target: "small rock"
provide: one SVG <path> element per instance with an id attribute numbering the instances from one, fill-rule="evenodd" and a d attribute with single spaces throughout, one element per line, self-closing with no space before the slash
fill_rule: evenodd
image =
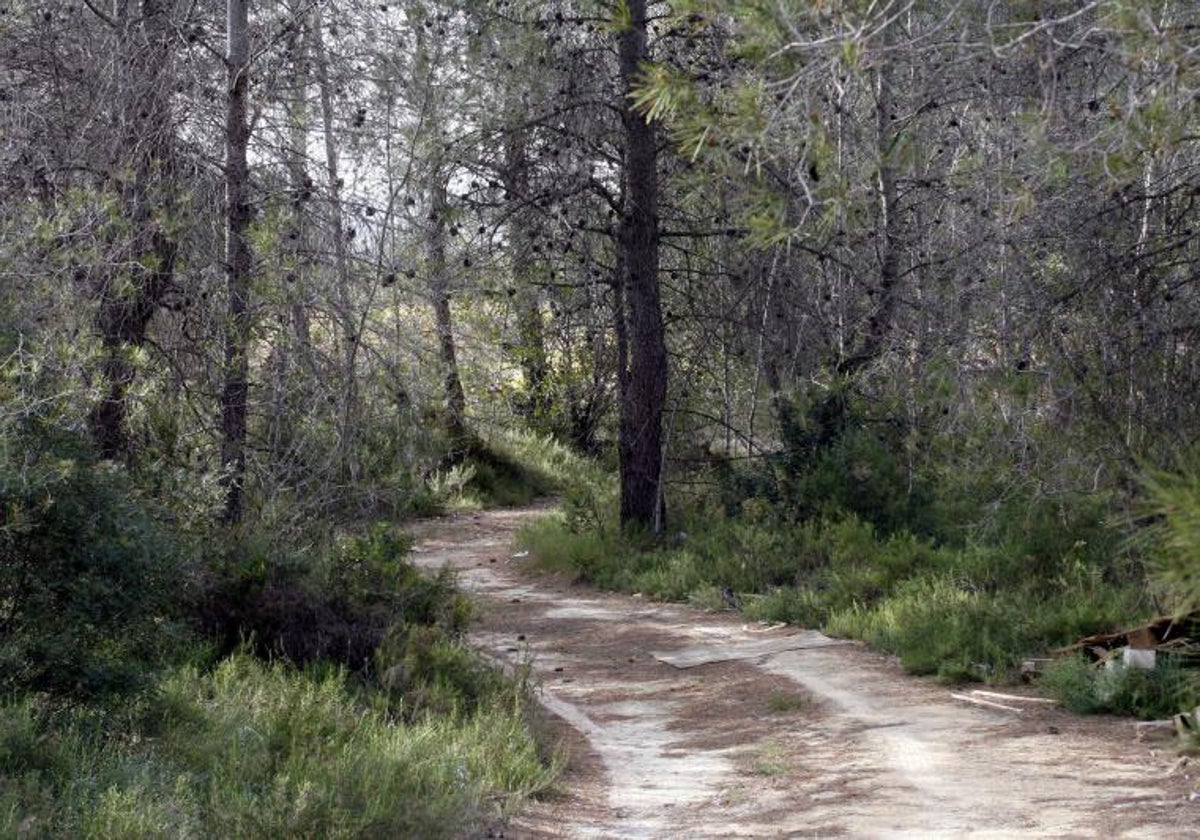
<path id="1" fill-rule="evenodd" d="M 560 673 L 564 671 L 564 667 L 562 666 L 558 666 L 553 669 L 555 673 Z"/>
<path id="2" fill-rule="evenodd" d="M 526 639 L 526 635 L 524 634 L 518 634 L 517 639 L 517 641 L 525 641 Z"/>

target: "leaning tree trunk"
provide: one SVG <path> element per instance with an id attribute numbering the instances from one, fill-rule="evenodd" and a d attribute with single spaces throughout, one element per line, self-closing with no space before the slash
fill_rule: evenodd
<path id="1" fill-rule="evenodd" d="M 250 331 L 249 293 L 253 261 L 247 236 L 252 216 L 247 155 L 249 136 L 247 105 L 249 74 L 248 0 L 227 0 L 227 60 L 228 80 L 226 126 L 226 264 L 228 297 L 224 355 L 224 383 L 221 399 L 222 429 L 222 463 L 226 496 L 223 519 L 228 525 L 240 522 L 245 514 L 245 491 L 248 384 L 248 350 Z"/>
<path id="2" fill-rule="evenodd" d="M 634 109 L 630 95 L 640 64 L 648 60 L 646 0 L 628 0 L 630 23 L 619 35 L 619 61 L 623 98 L 625 203 L 620 238 L 622 278 L 627 314 L 628 370 L 621 380 L 619 439 L 620 473 L 620 520 L 623 527 L 661 530 L 663 505 L 662 474 L 662 419 L 667 389 L 667 358 L 661 309 L 658 271 L 657 154 L 654 128 Z"/>

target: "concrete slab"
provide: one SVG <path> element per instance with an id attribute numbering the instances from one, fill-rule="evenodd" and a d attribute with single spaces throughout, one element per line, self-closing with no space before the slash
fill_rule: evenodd
<path id="1" fill-rule="evenodd" d="M 656 659 L 677 668 L 684 669 L 712 663 L 754 659 L 787 651 L 854 644 L 850 641 L 833 639 L 816 631 L 807 630 L 787 635 L 739 643 L 688 647 L 673 651 L 652 651 L 651 655 Z"/>

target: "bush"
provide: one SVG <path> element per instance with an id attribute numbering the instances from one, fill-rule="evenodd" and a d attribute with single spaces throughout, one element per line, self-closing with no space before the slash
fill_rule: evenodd
<path id="1" fill-rule="evenodd" d="M 475 835 L 485 823 L 550 785 L 555 769 L 542 763 L 523 717 L 523 688 L 505 682 L 469 716 L 399 721 L 386 710 L 372 710 L 344 671 L 304 672 L 235 655 L 209 671 L 183 667 L 164 682 L 155 737 L 107 737 L 66 713 L 50 717 L 30 701 L 0 706 L 0 835 L 107 837 L 455 837 Z"/>
<path id="2" fill-rule="evenodd" d="M 1154 575 L 1159 584 L 1170 594 L 1173 606 L 1179 614 L 1200 610 L 1200 471 L 1184 460 L 1177 471 L 1152 473 L 1143 480 L 1148 498 L 1143 512 L 1153 521 L 1147 540 Z"/>
<path id="3" fill-rule="evenodd" d="M 771 459 L 777 473 L 779 498 L 799 519 L 836 518 L 849 512 L 885 534 L 907 531 L 924 535 L 932 534 L 935 527 L 934 495 L 927 476 L 915 466 L 914 454 L 920 447 L 919 435 L 899 408 L 869 400 L 853 392 L 846 382 L 827 390 L 816 391 L 798 399 L 786 401 L 780 413 L 783 450 Z"/>
<path id="4" fill-rule="evenodd" d="M 94 698 L 136 691 L 148 685 L 154 670 L 166 660 L 175 640 L 178 597 L 186 577 L 182 549 L 152 506 L 137 496 L 121 467 L 93 460 L 82 446 L 61 441 L 51 449 L 39 437 L 23 435 L 0 441 L 0 628 L 0 689 L 33 690 L 77 698 Z"/>
<path id="5" fill-rule="evenodd" d="M 529 551 L 535 563 L 544 570 L 568 575 L 575 580 L 613 586 L 611 579 L 619 574 L 616 567 L 623 555 L 620 538 L 614 531 L 605 529 L 581 529 L 573 526 L 571 521 L 561 514 L 553 513 L 519 529 L 515 544 Z"/>
<path id="6" fill-rule="evenodd" d="M 456 592 L 449 572 L 428 580 L 406 559 L 412 541 L 396 528 L 381 524 L 366 535 L 345 540 L 322 555 L 310 556 L 298 553 L 271 558 L 265 545 L 245 542 L 231 544 L 207 574 L 196 609 L 200 626 L 218 638 L 219 652 L 226 655 L 244 645 L 263 658 L 281 658 L 299 666 L 326 660 L 362 673 L 373 665 L 375 652 L 389 635 L 404 634 L 410 626 L 436 625 L 453 635 L 462 631 L 470 615 L 470 602 Z"/>
<path id="7" fill-rule="evenodd" d="M 836 634 L 860 638 L 883 650 L 897 654 L 906 669 L 918 674 L 935 674 L 950 680 L 999 676 L 1010 670 L 1036 643 L 1032 635 L 1029 604 L 1019 598 L 990 596 L 963 588 L 956 580 L 938 576 L 923 576 L 903 582 L 892 595 L 873 607 L 855 607 L 832 616 L 828 624 L 829 631 Z"/>
<path id="8" fill-rule="evenodd" d="M 473 715 L 504 690 L 506 678 L 460 640 L 452 637 L 440 626 L 410 626 L 401 629 L 386 640 L 376 652 L 375 659 L 377 681 L 389 709 L 412 717 L 429 713 L 452 716 Z"/>
<path id="9" fill-rule="evenodd" d="M 1119 667 L 1110 669 L 1088 662 L 1080 655 L 1057 661 L 1047 668 L 1040 682 L 1069 710 L 1082 714 L 1109 713 L 1132 716 L 1144 719 L 1159 719 L 1169 717 L 1180 711 L 1194 709 L 1200 702 L 1200 679 L 1194 670 L 1187 670 L 1169 656 L 1160 656 L 1156 668 L 1149 670 Z"/>

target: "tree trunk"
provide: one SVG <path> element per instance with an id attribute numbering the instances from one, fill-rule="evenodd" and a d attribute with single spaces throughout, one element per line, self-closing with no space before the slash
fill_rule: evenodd
<path id="1" fill-rule="evenodd" d="M 429 282 L 442 370 L 444 404 L 446 415 L 446 427 L 455 448 L 466 439 L 465 408 L 465 397 L 459 374 L 449 291 L 449 281 L 445 242 L 447 201 L 446 188 L 439 167 L 435 167 L 431 182 L 431 224 L 427 246 Z"/>
<path id="2" fill-rule="evenodd" d="M 133 452 L 126 427 L 128 392 L 137 375 L 129 350 L 145 346 L 149 323 L 173 282 L 178 244 L 163 231 L 156 211 L 170 210 L 170 186 L 164 186 L 173 153 L 173 129 L 171 125 L 169 97 L 170 33 L 165 9 L 155 0 L 142 0 L 138 38 L 125 5 L 114 20 L 118 28 L 119 89 L 116 116 L 122 126 L 121 145 L 114 156 L 113 171 L 131 170 L 133 178 L 115 185 L 120 191 L 125 212 L 132 222 L 132 238 L 111 262 L 129 267 L 130 277 L 112 270 L 101 285 L 97 324 L 104 352 L 99 368 L 106 390 L 87 418 L 93 439 L 101 458 L 131 460 Z"/>
<path id="3" fill-rule="evenodd" d="M 550 406 L 547 390 L 548 364 L 545 346 L 543 315 L 537 289 L 532 283 L 535 266 L 531 251 L 526 245 L 530 238 L 531 228 L 527 204 L 529 191 L 529 163 L 526 151 L 527 136 L 523 130 L 515 130 L 506 135 L 503 180 L 507 202 L 510 206 L 510 239 L 517 246 L 512 249 L 512 281 L 515 289 L 519 340 L 517 356 L 528 393 L 527 402 L 521 408 L 525 411 L 527 420 L 535 427 L 545 426 Z"/>
<path id="4" fill-rule="evenodd" d="M 336 316 L 342 332 L 342 348 L 345 382 L 338 424 L 338 465 L 353 484 L 358 479 L 359 467 L 356 455 L 358 385 L 355 369 L 360 338 L 351 309 L 349 256 L 347 252 L 345 217 L 342 198 L 342 186 L 334 127 L 334 111 L 329 73 L 329 61 L 323 35 L 323 17 L 318 5 L 314 12 L 312 44 L 315 52 L 315 67 L 320 90 L 326 170 L 329 186 L 329 201 L 336 276 L 335 291 Z"/>
<path id="5" fill-rule="evenodd" d="M 238 524 L 245 514 L 245 491 L 248 384 L 248 349 L 250 333 L 249 295 L 253 261 L 247 236 L 252 217 L 247 156 L 249 137 L 247 102 L 249 75 L 248 0 L 227 0 L 227 62 L 228 78 L 226 128 L 226 258 L 228 309 L 225 331 L 224 382 L 221 400 L 223 442 L 222 463 L 226 495 L 223 519 L 229 524 Z"/>
<path id="6" fill-rule="evenodd" d="M 839 372 L 849 378 L 883 354 L 895 314 L 900 266 L 898 200 L 895 154 L 899 139 L 896 123 L 894 96 L 894 72 L 890 52 L 895 40 L 892 30 L 899 24 L 891 21 L 884 30 L 876 78 L 876 152 L 878 156 L 877 189 L 878 215 L 876 243 L 880 269 L 875 308 L 868 321 L 866 334 L 856 351 L 839 365 Z"/>
<path id="7" fill-rule="evenodd" d="M 620 521 L 623 528 L 662 529 L 662 419 L 667 387 L 667 359 L 660 299 L 658 271 L 657 153 L 654 128 L 635 110 L 629 96 L 641 63 L 648 60 L 646 0 L 629 0 L 630 24 L 619 35 L 619 64 L 621 73 L 625 151 L 624 171 L 625 195 L 620 241 L 623 288 L 627 310 L 628 370 L 621 383 L 619 438 L 620 472 Z"/>

